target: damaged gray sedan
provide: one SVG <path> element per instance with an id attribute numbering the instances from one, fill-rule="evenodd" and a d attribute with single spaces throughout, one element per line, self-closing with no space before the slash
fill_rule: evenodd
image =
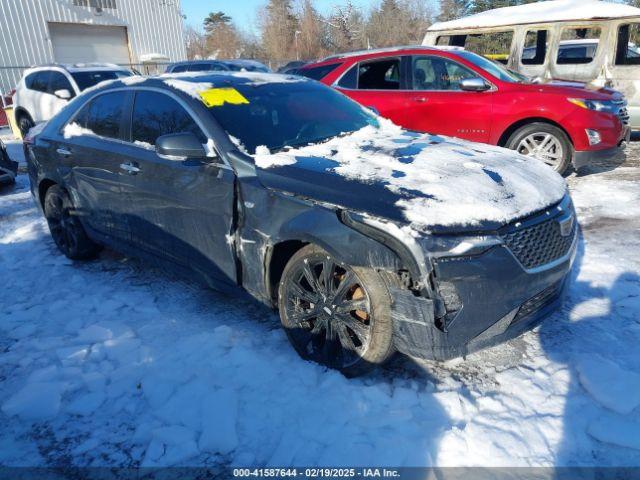
<path id="1" fill-rule="evenodd" d="M 358 375 L 388 359 L 396 351 L 422 358 L 446 360 L 510 339 L 529 329 L 559 306 L 576 250 L 577 228 L 573 207 L 562 178 L 540 162 L 503 149 L 402 130 L 331 89 L 310 80 L 270 74 L 224 73 L 195 76 L 136 77 L 109 83 L 76 98 L 66 109 L 24 142 L 33 196 L 43 211 L 56 244 L 71 259 L 92 259 L 104 245 L 196 278 L 217 289 L 243 288 L 260 301 L 279 310 L 282 324 L 294 348 L 304 358 L 335 368 L 347 375 Z"/>

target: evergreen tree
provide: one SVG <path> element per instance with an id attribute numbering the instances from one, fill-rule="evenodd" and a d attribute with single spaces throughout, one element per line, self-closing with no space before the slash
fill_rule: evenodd
<path id="1" fill-rule="evenodd" d="M 470 0 L 441 0 L 441 9 L 440 14 L 437 18 L 437 20 L 442 22 L 452 20 L 466 16 L 471 12 L 472 5 Z"/>
<path id="2" fill-rule="evenodd" d="M 211 12 L 204 20 L 204 27 L 207 32 L 210 32 L 220 25 L 225 24 L 229 24 L 232 18 L 220 11 L 216 12 Z"/>

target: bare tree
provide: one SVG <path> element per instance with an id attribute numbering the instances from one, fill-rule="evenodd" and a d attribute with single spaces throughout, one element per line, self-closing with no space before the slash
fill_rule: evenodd
<path id="1" fill-rule="evenodd" d="M 316 59 L 326 55 L 327 51 L 325 48 L 327 32 L 327 26 L 322 17 L 315 8 L 312 0 L 302 0 L 299 13 L 298 22 L 298 29 L 295 34 L 294 38 L 296 54 L 296 59 L 303 59 L 307 60 Z"/>
<path id="2" fill-rule="evenodd" d="M 191 26 L 187 26 L 184 33 L 187 53 L 187 59 L 192 60 L 205 58 L 209 55 L 206 43 L 206 37 Z"/>
<path id="3" fill-rule="evenodd" d="M 242 54 L 243 48 L 243 44 L 242 39 L 236 28 L 233 24 L 222 23 L 218 25 L 207 34 L 207 48 L 209 52 L 209 56 L 215 58 L 236 58 Z"/>
<path id="4" fill-rule="evenodd" d="M 331 48 L 334 52 L 342 52 L 357 49 L 366 48 L 368 43 L 365 36 L 365 21 L 364 16 L 361 10 L 355 6 L 351 0 L 347 0 L 344 5 L 335 5 L 329 18 L 326 23 L 329 27 L 328 41 Z"/>

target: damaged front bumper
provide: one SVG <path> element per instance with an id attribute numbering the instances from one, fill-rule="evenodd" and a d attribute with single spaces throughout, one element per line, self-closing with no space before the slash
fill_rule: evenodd
<path id="1" fill-rule="evenodd" d="M 439 255 L 430 257 L 432 270 L 430 282 L 439 295 L 433 299 L 414 295 L 409 289 L 391 288 L 393 300 L 394 340 L 398 351 L 419 358 L 443 360 L 459 357 L 513 338 L 534 327 L 561 305 L 571 268 L 576 254 L 578 238 L 578 228 L 571 200 L 567 197 L 560 205 L 522 221 L 505 227 L 495 234 L 501 240 L 478 254 Z"/>

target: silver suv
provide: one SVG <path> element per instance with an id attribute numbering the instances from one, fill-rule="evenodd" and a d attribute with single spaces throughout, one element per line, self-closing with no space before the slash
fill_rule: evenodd
<path id="1" fill-rule="evenodd" d="M 35 124 L 51 119 L 56 114 L 73 98 L 86 89 L 106 80 L 113 80 L 130 76 L 134 74 L 129 70 L 112 64 L 83 64 L 65 65 L 58 64 L 30 68 L 25 71 L 17 86 L 13 99 L 15 118 L 23 137 Z"/>

